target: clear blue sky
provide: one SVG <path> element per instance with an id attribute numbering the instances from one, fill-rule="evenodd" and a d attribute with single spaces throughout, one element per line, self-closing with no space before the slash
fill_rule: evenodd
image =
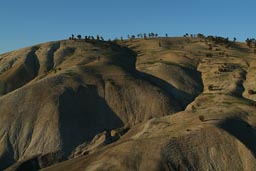
<path id="1" fill-rule="evenodd" d="M 256 37 L 256 27 L 255 16 L 256 0 L 0 0 L 0 54 L 8 51 L 44 42 L 68 38 L 71 34 L 94 35 L 98 34 L 102 35 L 106 38 L 113 38 L 122 36 L 126 37 L 129 34 L 155 32 L 161 35 L 167 33 L 171 36 L 180 36 L 186 33 L 199 33 L 217 35 L 231 38 L 236 37 L 241 41 L 245 40 L 248 37 Z"/>

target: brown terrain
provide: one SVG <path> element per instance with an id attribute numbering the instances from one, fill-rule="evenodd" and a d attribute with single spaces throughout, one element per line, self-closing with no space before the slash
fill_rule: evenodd
<path id="1" fill-rule="evenodd" d="M 0 170 L 11 171 L 161 171 L 256 171 L 256 56 L 251 48 L 244 43 L 238 42 L 229 42 L 229 47 L 224 43 L 204 38 L 174 37 L 170 38 L 139 39 L 110 42 L 91 40 L 65 40 L 41 44 L 0 55 Z"/>

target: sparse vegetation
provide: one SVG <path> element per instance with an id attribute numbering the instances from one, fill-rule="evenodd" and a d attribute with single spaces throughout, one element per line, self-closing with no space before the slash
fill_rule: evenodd
<path id="1" fill-rule="evenodd" d="M 248 89 L 248 94 L 251 95 L 252 95 L 256 94 L 256 91 L 250 89 L 249 91 Z"/>
<path id="2" fill-rule="evenodd" d="M 198 117 L 201 122 L 204 122 L 205 121 L 205 117 L 202 115 L 201 115 Z"/>
<path id="3" fill-rule="evenodd" d="M 209 58 L 213 57 L 213 54 L 211 53 L 206 53 L 206 57 L 210 57 Z"/>
<path id="4" fill-rule="evenodd" d="M 1 124 L 6 128 L 11 128 L 18 122 L 18 127 L 10 130 L 4 129 L 7 133 L 1 137 L 4 143 L 3 147 L 9 146 L 9 138 L 18 142 L 23 142 L 26 136 L 21 129 L 29 133 L 28 143 L 39 135 L 53 134 L 51 140 L 44 138 L 38 140 L 36 148 L 32 152 L 38 153 L 42 151 L 60 150 L 65 151 L 67 155 L 74 150 L 79 154 L 88 156 L 70 161 L 88 163 L 88 168 L 92 166 L 90 162 L 100 158 L 105 164 L 111 156 L 119 166 L 119 157 L 122 162 L 129 157 L 129 165 L 136 163 L 138 170 L 141 163 L 156 152 L 156 148 L 162 151 L 155 156 L 165 157 L 170 160 L 169 155 L 178 154 L 177 157 L 182 156 L 176 161 L 193 161 L 179 154 L 179 147 L 186 147 L 181 151 L 188 154 L 197 154 L 198 142 L 207 141 L 200 150 L 207 156 L 209 145 L 217 147 L 222 145 L 221 155 L 226 151 L 225 156 L 236 156 L 239 162 L 242 153 L 236 153 L 237 149 L 245 151 L 246 157 L 254 146 L 250 150 L 246 143 L 239 147 L 235 146 L 240 137 L 251 137 L 242 130 L 241 136 L 230 138 L 233 132 L 240 134 L 239 130 L 232 131 L 221 129 L 220 125 L 229 117 L 240 117 L 251 125 L 241 124 L 248 131 L 254 131 L 256 121 L 254 116 L 255 102 L 254 75 L 255 67 L 253 49 L 248 49 L 245 43 L 231 42 L 231 49 L 225 49 L 227 39 L 188 33 L 183 37 L 166 38 L 164 34 L 157 40 L 158 34 L 154 33 L 140 33 L 129 36 L 129 41 L 118 35 L 118 39 L 112 39 L 108 42 L 103 42 L 101 35 L 77 37 L 71 36 L 70 40 L 60 41 L 59 46 L 52 54 L 47 55 L 52 43 L 38 45 L 41 51 L 35 51 L 34 57 L 26 56 L 26 51 L 20 50 L 6 57 L 0 56 L 1 70 L 0 93 L 8 89 L 17 82 L 34 74 L 35 78 L 24 83 L 19 87 L 15 87 L 11 90 L 19 89 L 1 97 L 1 109 L 4 120 Z M 177 164 L 173 160 L 169 168 L 179 170 L 186 169 L 182 162 Z M 119 138 L 123 135 L 118 129 L 129 125 L 131 129 L 127 134 L 126 138 Z M 49 124 L 49 129 L 59 128 L 60 133 L 46 129 L 33 129 L 44 125 L 46 120 Z M 10 64 L 8 60 L 12 60 L 17 56 L 25 56 L 27 61 L 17 60 Z M 38 59 L 40 64 L 38 70 L 31 67 L 34 61 L 28 61 Z M 70 142 L 70 131 L 76 139 L 75 144 L 68 145 L 64 143 Z M 24 149 L 16 148 L 11 148 L 10 152 L 11 156 Z M 138 151 L 143 160 L 133 161 Z M 121 147 L 131 152 L 118 154 Z M 55 148 L 51 143 L 57 144 L 61 143 L 66 145 Z M 226 141 L 229 145 L 212 143 L 221 141 Z M 49 60 L 53 64 L 46 65 L 43 59 Z M 31 127 L 26 124 L 36 120 Z M 98 170 L 103 170 L 103 166 L 99 165 Z M 241 129 L 239 124 L 233 127 Z M 224 58 L 228 53 L 231 58 Z M 103 136 L 107 128 L 107 136 Z M 148 146 L 145 153 L 144 145 Z M 76 127 L 69 127 L 75 123 Z M 62 166 L 62 162 L 55 167 Z M 84 145 L 78 148 L 79 143 Z M 115 145 L 113 140 L 118 140 Z M 155 147 L 151 150 L 151 144 Z M 251 159 L 255 156 L 250 154 Z M 220 157 L 217 150 L 216 155 Z M 131 137 L 127 142 L 127 138 Z M 232 149 L 228 149 L 233 145 Z"/>

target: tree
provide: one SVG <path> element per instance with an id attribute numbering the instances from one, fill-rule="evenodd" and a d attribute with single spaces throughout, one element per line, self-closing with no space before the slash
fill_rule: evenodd
<path id="1" fill-rule="evenodd" d="M 185 37 L 189 37 L 189 34 L 187 33 L 183 36 Z"/>
<path id="2" fill-rule="evenodd" d="M 82 36 L 81 35 L 77 35 L 77 38 L 80 39 L 81 39 Z"/>
<path id="3" fill-rule="evenodd" d="M 236 38 L 235 36 L 233 39 L 233 40 L 235 43 L 237 39 Z"/>
<path id="4" fill-rule="evenodd" d="M 74 34 L 72 34 L 71 38 L 73 41 L 74 38 Z"/>
<path id="5" fill-rule="evenodd" d="M 144 39 L 147 39 L 147 36 L 145 32 L 144 35 Z"/>

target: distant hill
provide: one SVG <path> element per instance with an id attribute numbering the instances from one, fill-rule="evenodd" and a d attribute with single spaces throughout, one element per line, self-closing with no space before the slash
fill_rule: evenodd
<path id="1" fill-rule="evenodd" d="M 256 169 L 256 78 L 256 56 L 253 48 L 248 47 L 246 43 L 228 41 L 219 37 L 173 37 L 171 38 L 155 38 L 108 41 L 92 40 L 65 40 L 41 44 L 0 55 L 0 170 L 11 171 L 33 171 L 37 170 L 50 171 L 80 171 L 125 170 L 155 171 L 162 170 L 167 171 L 244 170 L 250 171 Z"/>

